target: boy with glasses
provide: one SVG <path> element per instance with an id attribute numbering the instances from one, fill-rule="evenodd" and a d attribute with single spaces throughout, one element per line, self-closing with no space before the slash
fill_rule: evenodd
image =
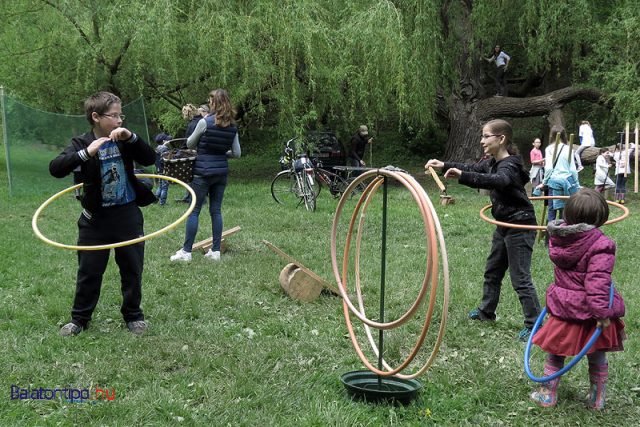
<path id="1" fill-rule="evenodd" d="M 73 138 L 70 145 L 49 164 L 50 174 L 61 179 L 79 168 L 78 179 L 85 185 L 81 201 L 83 211 L 78 221 L 79 232 L 78 246 L 86 246 L 109 244 L 133 239 L 143 235 L 143 218 L 139 206 L 145 206 L 157 201 L 152 191 L 141 183 L 134 174 L 134 161 L 146 167 L 155 163 L 155 151 L 137 135 L 122 126 L 121 99 L 108 92 L 98 92 L 84 101 L 86 116 L 92 128 L 89 132 Z M 78 251 L 78 269 L 75 294 L 70 321 L 60 329 L 60 336 L 76 336 L 87 327 L 98 301 L 102 280 L 110 254 L 109 249 Z M 147 328 L 141 306 L 141 285 L 144 257 L 144 242 L 115 249 L 115 259 L 120 271 L 123 300 L 121 311 L 128 329 L 135 334 L 142 334 Z"/>

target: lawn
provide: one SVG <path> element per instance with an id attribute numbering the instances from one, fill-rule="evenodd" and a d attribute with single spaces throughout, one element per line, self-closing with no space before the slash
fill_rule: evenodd
<path id="1" fill-rule="evenodd" d="M 324 278 L 333 282 L 330 254 L 330 231 L 337 202 L 326 190 L 321 193 L 316 213 L 276 205 L 269 193 L 270 178 L 277 172 L 277 154 L 250 153 L 233 163 L 223 207 L 225 227 L 242 226 L 242 231 L 229 238 L 229 250 L 217 264 L 196 253 L 191 264 L 171 264 L 168 257 L 181 247 L 184 225 L 146 243 L 143 306 L 150 328 L 146 335 L 136 338 L 125 329 L 119 311 L 121 301 L 118 272 L 112 257 L 104 280 L 101 297 L 90 328 L 75 338 L 59 338 L 57 329 L 69 320 L 77 264 L 75 252 L 50 247 L 37 239 L 31 229 L 31 216 L 52 191 L 8 196 L 4 163 L 0 163 L 0 222 L 3 233 L 0 290 L 0 389 L 5 391 L 0 409 L 0 425 L 416 425 L 627 425 L 640 418 L 640 363 L 637 356 L 640 297 L 637 281 L 638 197 L 629 196 L 630 219 L 603 229 L 618 243 L 618 257 L 614 274 L 615 284 L 627 302 L 625 352 L 611 354 L 606 410 L 600 414 L 585 409 L 583 399 L 588 386 L 587 365 L 583 361 L 561 380 L 558 408 L 542 410 L 527 400 L 532 384 L 523 371 L 523 344 L 515 339 L 523 324 L 519 302 L 506 277 L 496 323 L 479 325 L 466 319 L 467 312 L 479 302 L 484 264 L 493 227 L 479 219 L 478 210 L 488 202 L 486 196 L 452 183 L 448 192 L 457 199 L 454 205 L 440 206 L 436 186 L 420 172 L 421 159 L 401 165 L 417 176 L 434 202 L 444 233 L 449 256 L 451 296 L 446 334 L 434 366 L 419 379 L 424 385 L 416 400 L 406 406 L 351 401 L 339 379 L 343 373 L 364 368 L 348 339 L 340 298 L 324 294 L 310 304 L 291 300 L 281 289 L 277 277 L 286 263 L 263 245 L 262 239 L 272 242 Z M 405 190 L 393 185 L 390 190 L 385 316 L 388 321 L 404 313 L 417 294 L 424 273 L 425 241 L 418 210 Z M 378 198 L 371 206 L 363 232 L 362 277 L 367 313 L 378 313 L 380 262 L 380 203 Z M 42 231 L 63 243 L 74 244 L 79 206 L 71 196 L 59 199 L 42 217 Z M 38 388 L 108 389 L 112 398 L 74 404 L 63 400 L 11 400 L 11 387 Z M 424 309 L 404 327 L 385 333 L 385 358 L 396 366 L 414 345 L 424 318 Z M 154 231 L 175 220 L 187 206 L 173 202 L 183 191 L 172 185 L 167 206 L 144 207 L 146 232 Z M 541 298 L 553 274 L 545 246 L 537 244 L 531 270 Z M 410 373 L 430 355 L 442 309 L 438 304 L 433 325 L 417 361 L 408 368 Z M 210 236 L 210 219 L 202 215 L 198 240 Z M 42 189 L 65 187 L 44 174 Z M 542 353 L 534 352 L 532 366 L 541 374 Z M 339 223 L 343 246 L 345 218 Z M 357 327 L 361 344 L 365 345 L 361 327 Z M 348 202 L 347 217 L 356 202 Z"/>

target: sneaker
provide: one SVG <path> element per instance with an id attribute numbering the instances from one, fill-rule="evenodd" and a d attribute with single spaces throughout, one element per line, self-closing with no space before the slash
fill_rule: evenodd
<path id="1" fill-rule="evenodd" d="M 212 251 L 210 248 L 209 250 L 204 256 L 209 259 L 215 261 L 219 261 L 220 259 L 220 251 Z"/>
<path id="2" fill-rule="evenodd" d="M 66 324 L 61 328 L 59 332 L 60 336 L 75 336 L 79 334 L 83 329 L 82 327 L 77 325 L 71 322 Z"/>
<path id="3" fill-rule="evenodd" d="M 585 169 L 583 168 L 585 167 L 581 166 L 577 168 L 577 172 L 581 172 L 581 171 Z"/>
<path id="4" fill-rule="evenodd" d="M 623 199 L 622 199 L 618 202 L 623 205 L 625 204 L 625 200 Z"/>
<path id="5" fill-rule="evenodd" d="M 182 249 L 180 249 L 173 255 L 170 258 L 171 261 L 180 261 L 189 262 L 192 260 L 192 256 L 191 252 L 187 252 Z"/>
<path id="6" fill-rule="evenodd" d="M 528 341 L 530 334 L 531 336 L 532 329 L 527 327 L 525 327 L 519 332 L 518 336 L 518 340 L 525 342 Z"/>
<path id="7" fill-rule="evenodd" d="M 136 335 L 142 335 L 148 328 L 148 327 L 147 323 L 143 320 L 138 320 L 140 321 L 135 321 L 127 322 L 127 327 L 129 331 Z"/>
<path id="8" fill-rule="evenodd" d="M 478 308 L 471 310 L 468 314 L 468 318 L 472 320 L 485 321 L 495 321 L 495 315 L 491 316 L 487 316 L 483 311 Z"/>

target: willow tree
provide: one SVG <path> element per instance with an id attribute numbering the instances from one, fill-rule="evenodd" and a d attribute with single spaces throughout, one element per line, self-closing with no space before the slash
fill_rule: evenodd
<path id="1" fill-rule="evenodd" d="M 615 0 L 603 6 L 596 0 L 523 0 L 515 3 L 498 0 L 316 0 L 252 0 L 228 2 L 217 0 L 102 1 L 98 0 L 14 0 L 0 4 L 0 74 L 2 82 L 22 98 L 50 110 L 75 111 L 89 92 L 107 88 L 126 99 L 144 95 L 151 107 L 151 115 L 169 125 L 182 103 L 204 101 L 210 88 L 223 87 L 229 89 L 244 127 L 276 126 L 282 134 L 291 134 L 311 126 L 328 125 L 345 131 L 364 121 L 389 128 L 426 128 L 440 122 L 449 130 L 445 156 L 454 159 L 475 158 L 479 153 L 477 138 L 480 123 L 489 118 L 546 115 L 561 122 L 563 105 L 578 99 L 604 104 L 621 118 L 638 117 L 638 62 L 635 50 L 640 44 L 634 0 Z M 502 44 L 513 58 L 509 82 L 510 98 L 492 98 L 488 66 L 480 60 L 497 41 Z"/>

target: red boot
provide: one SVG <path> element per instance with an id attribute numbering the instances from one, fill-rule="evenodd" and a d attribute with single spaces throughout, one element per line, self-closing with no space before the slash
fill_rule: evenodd
<path id="1" fill-rule="evenodd" d="M 554 407 L 557 403 L 557 388 L 561 377 L 558 377 L 542 384 L 537 390 L 533 391 L 530 397 L 535 403 L 542 407 Z M 545 363 L 544 370 L 544 376 L 548 376 L 553 374 L 562 368 L 548 363 Z"/>
<path id="2" fill-rule="evenodd" d="M 604 409 L 605 403 L 606 384 L 608 379 L 608 363 L 598 365 L 594 364 L 589 364 L 590 386 L 590 390 L 588 396 L 588 407 L 592 409 L 599 410 Z"/>

